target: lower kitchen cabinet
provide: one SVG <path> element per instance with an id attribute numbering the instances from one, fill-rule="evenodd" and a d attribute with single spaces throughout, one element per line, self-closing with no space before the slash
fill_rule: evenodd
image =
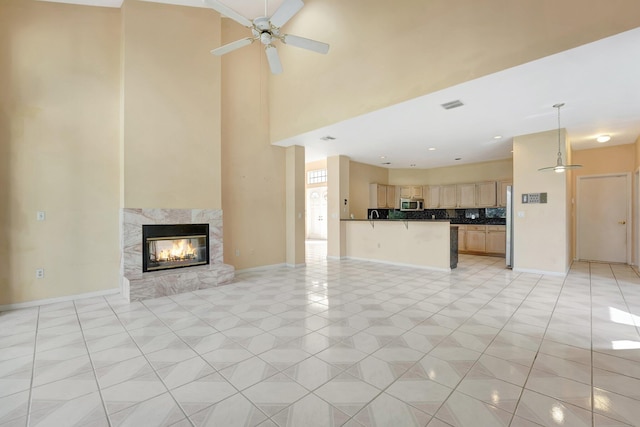
<path id="1" fill-rule="evenodd" d="M 486 226 L 473 226 L 467 225 L 466 236 L 466 250 L 470 252 L 478 252 L 482 253 L 486 252 Z"/>
<path id="2" fill-rule="evenodd" d="M 460 252 L 464 252 L 467 250 L 466 247 L 466 226 L 464 225 L 459 225 L 458 228 L 458 251 Z"/>
<path id="3" fill-rule="evenodd" d="M 506 254 L 506 231 L 505 226 L 497 225 L 487 225 L 486 240 L 486 252 L 492 254 Z"/>
<path id="4" fill-rule="evenodd" d="M 459 252 L 464 252 L 476 254 L 499 255 L 505 255 L 506 251 L 506 227 L 503 225 L 459 225 L 458 238 L 459 243 L 458 248 Z"/>

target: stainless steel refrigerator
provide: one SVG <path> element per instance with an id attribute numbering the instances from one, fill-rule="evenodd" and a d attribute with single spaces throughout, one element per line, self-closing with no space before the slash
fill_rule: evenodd
<path id="1" fill-rule="evenodd" d="M 513 236 L 513 221 L 514 217 L 513 204 L 514 199 L 513 186 L 507 186 L 506 193 L 506 261 L 506 266 L 509 268 L 513 268 L 514 265 L 513 260 L 513 245 L 514 241 Z"/>

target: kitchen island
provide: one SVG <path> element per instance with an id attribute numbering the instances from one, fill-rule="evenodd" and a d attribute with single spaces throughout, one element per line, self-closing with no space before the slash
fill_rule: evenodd
<path id="1" fill-rule="evenodd" d="M 394 264 L 448 271 L 457 266 L 458 226 L 452 226 L 448 220 L 402 219 L 342 219 L 346 241 L 346 257 L 353 259 L 382 262 Z"/>

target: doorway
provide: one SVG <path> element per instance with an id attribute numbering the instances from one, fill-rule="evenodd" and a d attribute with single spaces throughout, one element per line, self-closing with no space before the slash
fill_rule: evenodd
<path id="1" fill-rule="evenodd" d="M 326 186 L 319 187 L 307 188 L 307 200 L 306 202 L 307 210 L 306 239 L 314 239 L 327 240 L 327 199 L 328 195 Z"/>
<path id="2" fill-rule="evenodd" d="M 577 203 L 576 207 L 577 219 L 577 259 L 582 260 L 617 263 L 630 263 L 630 249 L 631 237 L 630 233 L 631 205 L 631 181 L 629 173 L 603 175 L 581 176 L 577 178 Z"/>

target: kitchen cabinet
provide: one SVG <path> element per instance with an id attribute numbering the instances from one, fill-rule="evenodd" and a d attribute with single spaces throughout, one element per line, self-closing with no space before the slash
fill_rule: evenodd
<path id="1" fill-rule="evenodd" d="M 471 208 L 476 207 L 476 186 L 475 182 L 470 184 L 456 184 L 457 197 L 457 207 L 462 208 Z"/>
<path id="2" fill-rule="evenodd" d="M 394 186 L 387 186 L 386 193 L 386 204 L 387 208 L 396 208 L 396 187 Z"/>
<path id="3" fill-rule="evenodd" d="M 423 199 L 423 187 L 420 185 L 412 185 L 406 186 L 400 186 L 400 198 L 412 198 Z"/>
<path id="4" fill-rule="evenodd" d="M 479 226 L 471 225 L 466 225 L 466 250 L 470 252 L 485 253 L 486 251 L 486 226 L 484 225 Z"/>
<path id="5" fill-rule="evenodd" d="M 504 255 L 506 252 L 506 227 L 502 225 L 487 225 L 486 228 L 486 252 L 490 254 L 500 254 Z"/>
<path id="6" fill-rule="evenodd" d="M 463 252 L 467 250 L 466 247 L 466 226 L 464 225 L 458 225 L 458 250 L 459 252 Z"/>
<path id="7" fill-rule="evenodd" d="M 496 196 L 496 184 L 495 180 L 490 182 L 483 182 L 475 184 L 477 195 L 476 199 L 477 207 L 492 207 L 496 206 L 497 199 Z"/>
<path id="8" fill-rule="evenodd" d="M 452 184 L 448 185 L 440 185 L 440 201 L 439 208 L 455 208 L 457 205 L 457 193 L 456 184 Z"/>
<path id="9" fill-rule="evenodd" d="M 506 207 L 507 203 L 506 191 L 508 186 L 512 186 L 512 182 L 510 181 L 499 181 L 497 185 L 498 185 L 498 189 L 497 206 L 502 207 Z"/>
<path id="10" fill-rule="evenodd" d="M 432 185 L 427 187 L 427 197 L 425 198 L 425 202 L 426 208 L 435 209 L 440 207 L 440 186 Z"/>
<path id="11" fill-rule="evenodd" d="M 369 209 L 386 208 L 395 208 L 395 187 L 382 184 L 375 184 L 370 184 L 369 199 Z"/>

